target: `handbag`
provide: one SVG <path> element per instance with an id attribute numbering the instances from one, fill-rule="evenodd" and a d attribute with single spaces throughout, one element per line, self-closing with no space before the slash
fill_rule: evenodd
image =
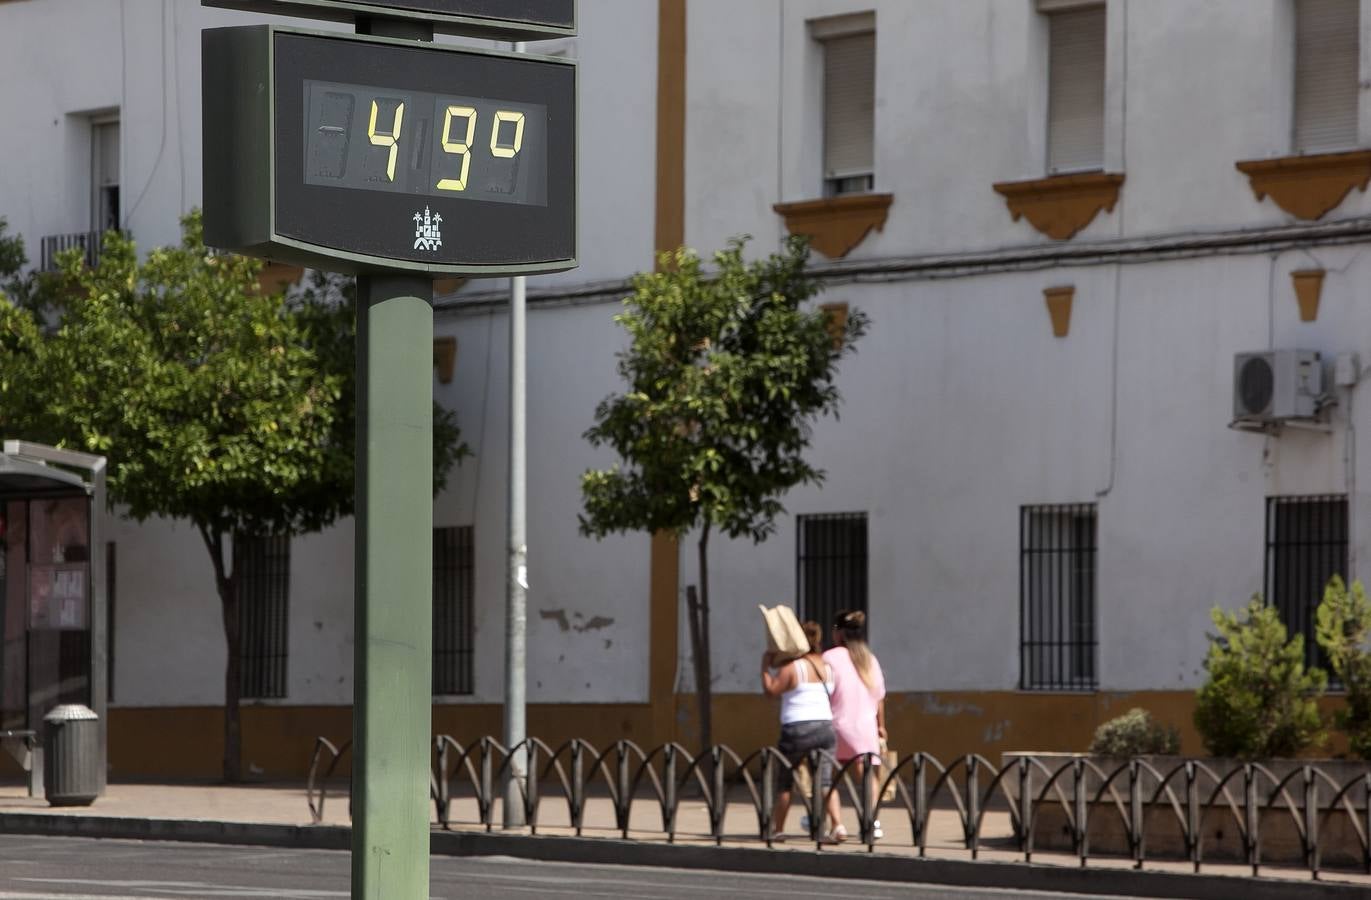
<path id="1" fill-rule="evenodd" d="M 881 739 L 880 744 L 881 768 L 881 778 L 888 778 L 898 764 L 899 759 L 898 752 L 889 749 L 886 739 Z M 887 782 L 880 798 L 880 802 L 892 802 L 896 799 L 897 787 L 897 780 L 892 778 Z"/>
<path id="2" fill-rule="evenodd" d="M 793 659 L 804 655 L 810 651 L 809 643 L 794 612 L 789 606 L 783 605 L 768 608 L 759 604 L 766 628 L 768 650 L 781 659 Z"/>

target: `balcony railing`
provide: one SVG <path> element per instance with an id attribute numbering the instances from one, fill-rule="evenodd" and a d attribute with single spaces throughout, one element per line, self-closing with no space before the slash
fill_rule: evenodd
<path id="1" fill-rule="evenodd" d="M 43 236 L 41 240 L 41 270 L 46 272 L 55 271 L 57 267 L 57 256 L 62 252 L 76 248 L 82 249 L 86 266 L 94 267 L 100 258 L 102 231 L 86 231 Z"/>

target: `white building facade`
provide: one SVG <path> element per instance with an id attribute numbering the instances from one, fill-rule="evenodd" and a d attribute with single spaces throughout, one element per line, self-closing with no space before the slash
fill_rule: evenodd
<path id="1" fill-rule="evenodd" d="M 828 480 L 790 494 L 776 535 L 765 543 L 710 541 L 717 740 L 746 747 L 773 738 L 775 716 L 755 683 L 763 636 L 754 606 L 788 601 L 814 617 L 865 607 L 889 688 L 892 744 L 941 754 L 1083 748 L 1096 724 L 1137 704 L 1182 727 L 1186 751 L 1201 749 L 1189 721 L 1212 606 L 1234 607 L 1262 591 L 1301 629 L 1328 574 L 1353 575 L 1371 535 L 1364 484 L 1371 483 L 1371 441 L 1358 445 L 1355 429 L 1371 415 L 1355 356 L 1371 360 L 1371 316 L 1356 285 L 1370 273 L 1371 3 L 1360 0 L 581 0 L 579 38 L 530 45 L 530 51 L 573 54 L 581 68 L 579 270 L 529 280 L 529 732 L 549 739 L 691 741 L 690 669 L 681 597 L 696 577 L 694 543 L 633 534 L 596 543 L 577 534 L 580 473 L 614 461 L 582 440 L 597 402 L 620 387 L 613 357 L 625 341 L 613 319 L 632 273 L 652 267 L 654 250 L 685 243 L 707 253 L 741 233 L 763 254 L 792 230 L 813 234 L 823 302 L 866 312 L 872 328 L 841 368 L 842 418 L 815 424 L 811 455 Z M 199 29 L 257 19 L 174 0 L 12 0 L 0 3 L 0 211 L 40 265 L 45 238 L 121 226 L 145 248 L 177 240 L 177 218 L 201 198 Z M 472 452 L 434 503 L 438 599 L 435 729 L 465 739 L 498 731 L 502 692 L 507 379 L 506 285 L 473 281 L 435 298 L 435 333 L 456 358 L 435 370 L 435 399 L 454 410 Z M 105 528 L 115 556 L 110 734 L 113 774 L 209 775 L 218 769 L 224 650 L 210 561 L 185 523 L 132 524 L 113 516 Z M 349 736 L 352 659 L 352 522 L 261 548 L 255 690 L 244 712 L 245 763 L 273 775 L 301 771 L 315 735 Z M 1313 350 L 1321 361 L 1287 373 L 1319 409 L 1283 422 L 1255 413 L 1233 427 L 1236 353 Z"/>

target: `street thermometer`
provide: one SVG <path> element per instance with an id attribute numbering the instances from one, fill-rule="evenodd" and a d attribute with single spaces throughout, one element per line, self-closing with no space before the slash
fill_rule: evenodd
<path id="1" fill-rule="evenodd" d="M 352 23 L 358 34 L 258 25 L 206 29 L 202 37 L 204 232 L 206 245 L 246 255 L 357 275 L 357 431 L 352 874 L 352 900 L 425 900 L 428 895 L 432 616 L 432 280 L 436 275 L 507 276 L 563 271 L 577 265 L 577 66 L 572 60 L 433 43 L 434 32 L 513 39 L 573 36 L 576 28 L 576 0 L 202 0 L 204 5 Z M 523 313 L 522 288 L 516 286 L 511 300 L 511 423 L 522 422 Z M 511 497 L 522 480 L 511 463 Z M 511 424 L 511 448 L 524 441 Z"/>

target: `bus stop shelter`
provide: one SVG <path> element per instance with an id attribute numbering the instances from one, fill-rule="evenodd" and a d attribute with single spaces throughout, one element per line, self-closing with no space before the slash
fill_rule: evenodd
<path id="1" fill-rule="evenodd" d="M 57 705 L 73 703 L 89 706 L 98 716 L 100 785 L 103 790 L 107 756 L 108 632 L 105 546 L 99 531 L 105 501 L 105 457 L 16 440 L 5 440 L 0 448 L 0 742 L 28 773 L 30 796 L 42 792 L 42 733 L 44 716 Z"/>

